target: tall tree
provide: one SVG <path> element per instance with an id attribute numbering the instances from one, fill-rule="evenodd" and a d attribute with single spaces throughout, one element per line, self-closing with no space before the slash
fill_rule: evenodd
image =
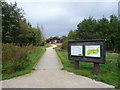
<path id="1" fill-rule="evenodd" d="M 87 18 L 89 19 L 84 19 L 81 23 L 77 25 L 78 29 L 77 27 L 77 37 L 80 39 L 92 39 L 96 37 L 96 30 L 95 32 L 96 28 L 96 20 L 91 17 Z"/>
<path id="2" fill-rule="evenodd" d="M 37 43 L 37 45 L 41 43 L 43 39 L 43 37 L 41 29 L 39 27 L 35 28 L 32 27 L 29 21 L 27 21 L 27 20 L 24 16 L 24 11 L 20 8 L 17 7 L 17 3 L 14 4 L 10 3 L 12 4 L 8 4 L 8 3 L 3 1 L 2 4 L 2 11 L 3 9 L 2 15 L 3 21 L 2 19 L 2 24 L 3 32 L 2 30 L 3 38 L 2 36 L 3 43 L 19 43 L 21 45 L 26 45 L 31 44 L 36 45 Z"/>
<path id="3" fill-rule="evenodd" d="M 68 34 L 68 39 L 71 40 L 75 40 L 76 38 L 76 32 L 72 30 L 70 30 Z"/>
<path id="4" fill-rule="evenodd" d="M 116 41 L 118 41 L 118 39 L 120 36 L 117 35 L 120 33 L 120 29 L 118 29 L 120 24 L 119 25 L 119 21 L 117 17 L 118 16 L 112 15 L 110 17 L 110 23 L 109 36 L 110 40 L 110 44 L 113 48 L 115 52 L 116 50 L 117 45 L 116 47 L 117 43 Z M 117 38 L 117 36 L 118 36 L 118 37 Z"/>
<path id="5" fill-rule="evenodd" d="M 9 5 L 8 3 L 4 2 L 2 2 L 2 31 L 3 39 L 3 43 L 17 43 L 17 39 L 19 39 L 17 37 L 19 33 L 19 27 L 18 29 L 19 25 L 19 21 L 23 18 L 22 9 L 17 8 L 17 3 Z"/>

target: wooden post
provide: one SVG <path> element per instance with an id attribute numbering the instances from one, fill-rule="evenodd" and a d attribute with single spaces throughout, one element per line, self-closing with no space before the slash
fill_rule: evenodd
<path id="1" fill-rule="evenodd" d="M 75 70 L 79 70 L 79 61 L 75 60 Z"/>
<path id="2" fill-rule="evenodd" d="M 100 71 L 99 63 L 94 63 L 94 76 L 98 76 Z"/>

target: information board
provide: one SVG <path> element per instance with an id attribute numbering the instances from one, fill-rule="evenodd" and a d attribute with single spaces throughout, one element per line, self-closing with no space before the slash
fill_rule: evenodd
<path id="1" fill-rule="evenodd" d="M 71 55 L 74 56 L 83 56 L 83 46 L 79 45 L 71 45 Z"/>
<path id="2" fill-rule="evenodd" d="M 85 56 L 88 57 L 101 57 L 101 49 L 100 45 L 85 45 Z"/>
<path id="3" fill-rule="evenodd" d="M 68 41 L 68 56 L 69 60 L 83 61 L 88 62 L 98 63 L 105 64 L 105 40 L 101 39 L 96 39 L 98 40 L 80 40 Z"/>

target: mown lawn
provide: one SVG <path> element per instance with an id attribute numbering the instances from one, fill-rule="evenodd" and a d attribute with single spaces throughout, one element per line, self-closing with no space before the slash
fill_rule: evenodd
<path id="1" fill-rule="evenodd" d="M 13 73 L 11 72 L 10 74 L 6 73 L 2 73 L 2 80 L 8 79 L 22 75 L 29 73 L 33 70 L 34 70 L 34 67 L 37 63 L 44 53 L 47 47 L 50 47 L 48 46 L 42 46 L 38 47 L 35 47 L 34 50 L 33 50 L 27 54 L 27 57 L 29 61 L 25 64 L 27 64 L 24 69 L 16 71 Z M 5 63 L 5 67 L 6 67 L 13 64 L 13 62 L 7 62 L 9 63 Z M 8 69 L 10 68 L 5 68 Z"/>
<path id="2" fill-rule="evenodd" d="M 93 63 L 83 62 L 79 62 L 79 65 L 80 69 L 76 71 L 74 68 L 74 61 L 70 60 L 68 60 L 68 55 L 67 51 L 60 50 L 56 49 L 56 51 L 58 55 L 61 60 L 62 63 L 64 67 L 63 69 L 68 71 L 70 72 L 74 72 L 76 74 L 85 76 L 96 80 L 104 82 L 108 84 L 116 86 L 114 87 L 116 88 L 120 88 L 120 84 L 119 86 L 118 83 L 120 79 L 118 77 L 119 73 L 118 72 L 118 54 L 112 53 L 107 53 L 106 56 L 106 64 L 101 64 L 100 67 L 100 76 L 93 76 Z"/>

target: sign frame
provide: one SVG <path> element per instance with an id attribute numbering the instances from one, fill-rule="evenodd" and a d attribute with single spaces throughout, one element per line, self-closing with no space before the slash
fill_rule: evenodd
<path id="1" fill-rule="evenodd" d="M 105 59 L 105 51 L 106 53 L 105 46 L 105 40 L 103 39 L 93 39 L 91 40 L 76 40 L 68 41 L 68 58 L 69 60 L 82 61 L 94 63 L 105 64 L 106 60 Z M 85 56 L 85 45 L 100 45 L 101 49 L 101 57 L 89 57 Z M 72 56 L 70 52 L 71 52 L 71 45 L 83 45 L 83 56 Z"/>

